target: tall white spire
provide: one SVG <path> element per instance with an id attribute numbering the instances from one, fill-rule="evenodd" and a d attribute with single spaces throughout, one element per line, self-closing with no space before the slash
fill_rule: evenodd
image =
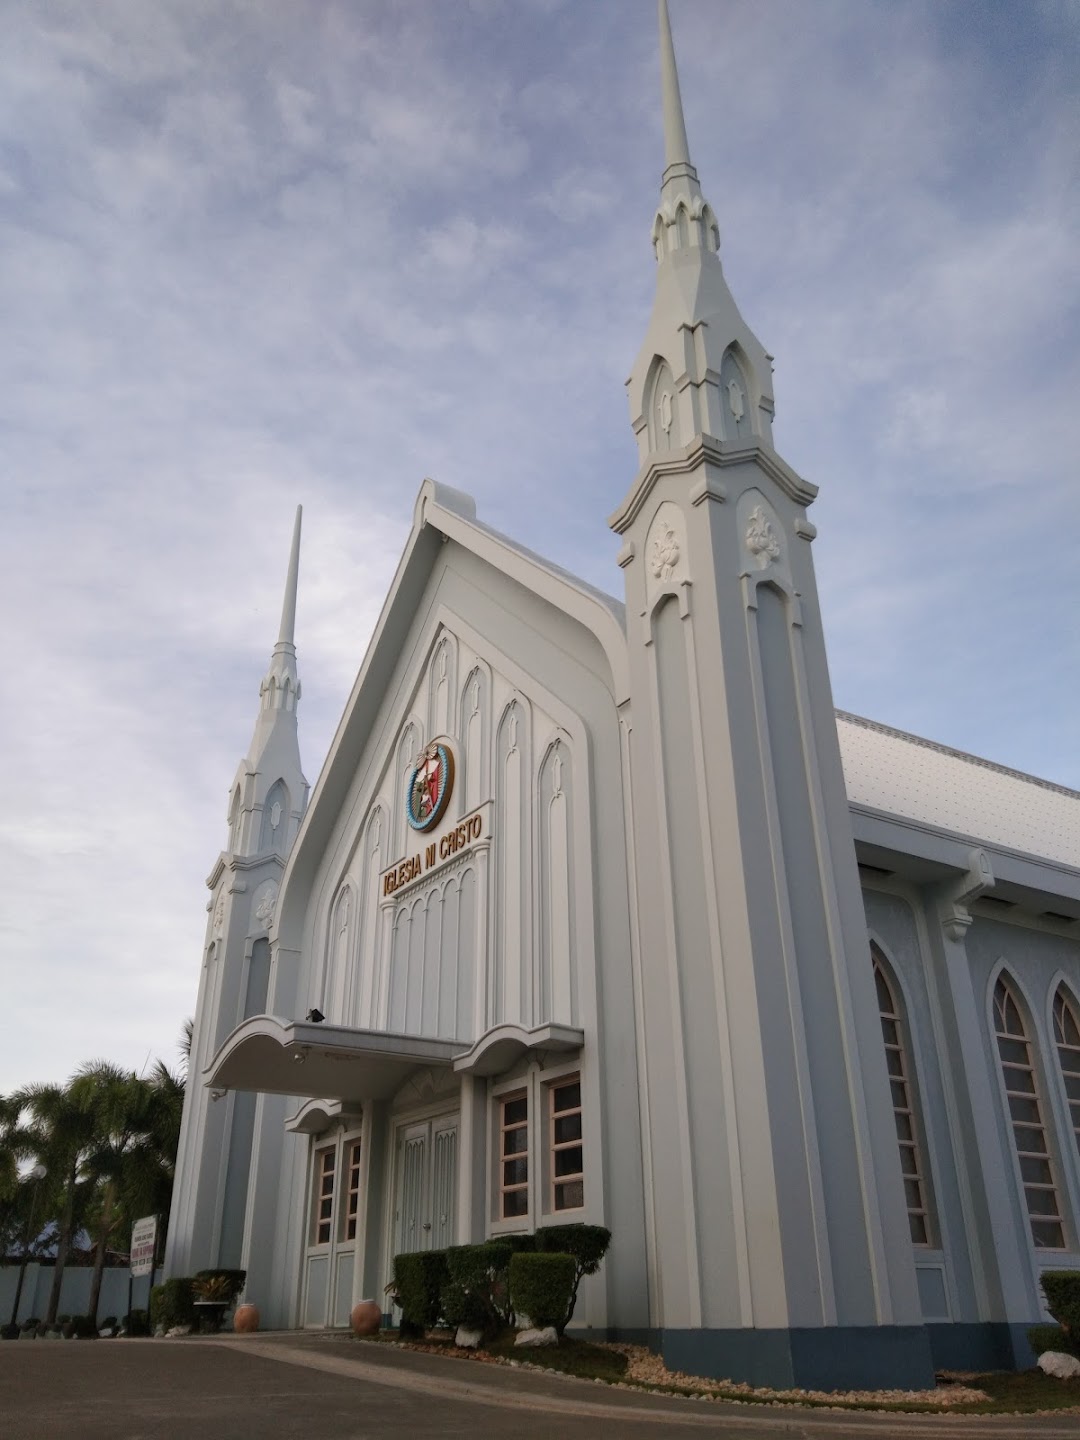
<path id="1" fill-rule="evenodd" d="M 740 445 L 752 441 L 771 445 L 772 387 L 769 357 L 743 320 L 725 280 L 719 254 L 720 236 L 715 214 L 704 197 L 690 154 L 669 11 L 669 0 L 658 0 L 660 65 L 665 157 L 659 200 L 652 227 L 653 248 L 658 265 L 656 294 L 649 328 L 628 383 L 631 422 L 638 440 L 640 462 L 679 451 L 698 437 Z"/>
<path id="2" fill-rule="evenodd" d="M 302 505 L 297 505 L 288 571 L 278 641 L 278 645 L 287 644 L 294 647 L 295 641 L 294 637 L 302 513 Z"/>
<path id="3" fill-rule="evenodd" d="M 697 173 L 691 162 L 667 0 L 659 0 L 660 49 L 665 147 L 664 186 L 680 177 L 697 181 Z"/>
<path id="4" fill-rule="evenodd" d="M 251 767 L 257 769 L 273 735 L 283 729 L 296 740 L 296 708 L 301 692 L 296 663 L 296 650 L 294 641 L 302 507 L 297 506 L 278 639 L 273 649 L 269 666 L 260 686 L 260 711 L 248 757 Z"/>

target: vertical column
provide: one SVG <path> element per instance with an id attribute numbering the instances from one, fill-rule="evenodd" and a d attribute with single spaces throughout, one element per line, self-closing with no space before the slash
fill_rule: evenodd
<path id="1" fill-rule="evenodd" d="M 365 1101 L 362 1108 L 363 1113 L 360 1186 L 362 1198 L 356 1248 L 353 1289 L 353 1303 L 371 1298 L 382 1306 L 385 1281 L 381 1252 L 384 1217 L 391 1202 L 386 1192 L 392 1180 L 391 1167 L 388 1162 L 389 1140 L 389 1107 L 386 1101 Z"/>
<path id="2" fill-rule="evenodd" d="M 457 1175 L 457 1244 L 478 1243 L 484 1239 L 486 1227 L 487 1086 L 482 1079 L 466 1074 L 461 1077 L 458 1162 Z"/>

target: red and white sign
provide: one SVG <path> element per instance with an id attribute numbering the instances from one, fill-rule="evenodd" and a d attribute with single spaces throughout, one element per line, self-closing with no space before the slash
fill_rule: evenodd
<path id="1" fill-rule="evenodd" d="M 154 1215 L 138 1219 L 134 1224 L 132 1230 L 130 1261 L 130 1270 L 133 1278 L 152 1274 L 155 1261 L 158 1217 Z"/>

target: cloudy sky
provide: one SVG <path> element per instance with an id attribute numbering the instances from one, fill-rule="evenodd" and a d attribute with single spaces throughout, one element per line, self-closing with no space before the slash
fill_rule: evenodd
<path id="1" fill-rule="evenodd" d="M 662 162 L 653 0 L 0 0 L 0 582 L 4 621 L 0 747 L 1 1088 L 65 1076 L 96 1055 L 140 1069 L 151 1054 L 173 1061 L 182 1020 L 194 1011 L 208 872 L 224 840 L 227 787 L 254 725 L 258 686 L 275 634 L 294 504 L 306 507 L 298 629 L 303 760 L 314 781 L 407 534 L 415 493 L 426 474 L 473 493 L 480 516 L 616 594 L 622 581 L 606 522 L 636 468 L 622 385 L 648 320 L 654 269 L 648 238 Z M 777 446 L 820 489 L 815 550 L 839 706 L 1080 788 L 1080 475 L 1080 8 L 1070 0 L 671 0 L 693 156 L 721 223 L 726 274 L 747 319 L 776 358 Z"/>

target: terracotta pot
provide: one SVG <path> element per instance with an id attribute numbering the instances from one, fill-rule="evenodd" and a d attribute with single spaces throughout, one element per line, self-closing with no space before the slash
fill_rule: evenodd
<path id="1" fill-rule="evenodd" d="M 382 1316 L 381 1306 L 373 1300 L 362 1300 L 353 1307 L 350 1316 L 350 1321 L 354 1334 L 361 1337 L 371 1335 L 377 1332 L 381 1326 Z"/>
<path id="2" fill-rule="evenodd" d="M 258 1308 L 254 1304 L 246 1303 L 237 1307 L 233 1319 L 233 1327 L 235 1333 L 250 1333 L 258 1330 L 260 1316 Z"/>

